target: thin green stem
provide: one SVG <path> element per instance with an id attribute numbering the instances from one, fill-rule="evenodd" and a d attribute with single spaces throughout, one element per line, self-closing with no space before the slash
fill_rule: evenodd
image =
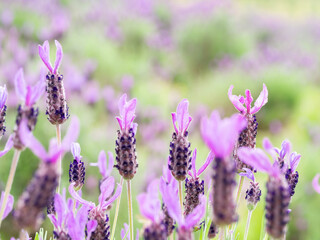
<path id="1" fill-rule="evenodd" d="M 58 171 L 59 177 L 58 182 L 57 193 L 60 193 L 61 182 L 62 170 L 61 154 L 60 153 L 59 158 L 57 163 L 58 165 Z M 61 131 L 60 124 L 57 124 L 56 127 L 56 134 L 58 147 L 62 146 L 61 145 Z"/>
<path id="2" fill-rule="evenodd" d="M 9 194 L 10 194 L 11 189 L 15 174 L 19 159 L 21 151 L 16 149 L 14 153 L 13 159 L 12 161 L 10 170 L 8 178 L 5 189 L 4 198 L 1 206 L 0 215 L 0 226 L 1 228 L 2 218 L 4 214 L 5 208 L 7 204 Z"/>
<path id="3" fill-rule="evenodd" d="M 112 227 L 111 238 L 109 239 L 113 240 L 114 238 L 115 232 L 117 221 L 120 205 L 121 200 L 122 190 L 121 193 L 117 200 L 116 204 L 116 208 L 115 212 L 114 219 Z M 123 180 L 122 176 L 120 181 L 121 189 L 123 184 Z"/>
<path id="4" fill-rule="evenodd" d="M 131 180 L 127 180 L 127 186 L 128 200 L 128 204 L 129 220 L 130 237 L 130 240 L 134 240 L 133 225 L 133 220 L 132 203 L 131 186 Z"/>
<path id="5" fill-rule="evenodd" d="M 240 178 L 238 186 L 237 194 L 236 199 L 236 203 L 237 203 L 236 207 L 237 209 L 240 203 L 241 196 L 241 192 L 244 180 L 244 177 L 242 176 L 240 176 Z"/>
<path id="6" fill-rule="evenodd" d="M 182 181 L 178 181 L 179 183 L 179 200 L 182 213 L 183 211 L 183 201 L 182 186 Z"/>
<path id="7" fill-rule="evenodd" d="M 252 210 L 249 210 L 248 213 L 247 222 L 245 231 L 244 240 L 247 240 L 249 230 L 252 213 Z"/>

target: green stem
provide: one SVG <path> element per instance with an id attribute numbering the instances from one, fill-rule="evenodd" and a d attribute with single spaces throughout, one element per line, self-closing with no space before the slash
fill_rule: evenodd
<path id="1" fill-rule="evenodd" d="M 127 180 L 127 186 L 128 200 L 128 204 L 129 220 L 130 237 L 130 240 L 134 240 L 133 225 L 133 220 L 132 203 L 131 186 L 131 180 Z"/>
<path id="2" fill-rule="evenodd" d="M 11 189 L 15 174 L 19 159 L 21 151 L 16 149 L 14 153 L 13 159 L 12 161 L 10 170 L 8 178 L 5 189 L 4 198 L 1 206 L 0 215 L 0 228 L 1 226 L 2 220 L 7 202 Z"/>
<path id="3" fill-rule="evenodd" d="M 117 200 L 115 214 L 113 223 L 112 227 L 111 238 L 109 239 L 113 240 L 114 238 L 114 237 L 117 221 L 120 205 L 122 192 L 121 190 L 121 193 Z M 123 180 L 122 176 L 120 181 L 121 189 L 123 184 Z"/>
<path id="4" fill-rule="evenodd" d="M 236 210 L 238 207 L 240 202 L 241 196 L 241 192 L 244 180 L 244 177 L 242 176 L 240 176 L 240 180 L 238 186 L 236 201 L 237 205 L 236 206 Z"/>
<path id="5" fill-rule="evenodd" d="M 61 182 L 62 170 L 62 166 L 61 155 L 60 153 L 59 158 L 57 163 L 58 165 L 58 172 L 59 176 L 58 183 L 57 191 L 58 195 L 60 192 Z M 61 145 L 61 131 L 60 124 L 57 124 L 56 127 L 56 135 L 58 147 L 62 146 Z"/>
<path id="6" fill-rule="evenodd" d="M 252 210 L 249 210 L 248 213 L 247 221 L 245 233 L 244 238 L 244 240 L 247 240 L 249 230 L 252 213 Z"/>
<path id="7" fill-rule="evenodd" d="M 182 186 L 182 181 L 178 181 L 179 183 L 179 200 L 182 213 L 183 215 L 183 201 Z"/>

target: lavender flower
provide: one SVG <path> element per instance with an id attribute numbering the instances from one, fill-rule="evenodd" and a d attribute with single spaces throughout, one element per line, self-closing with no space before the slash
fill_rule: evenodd
<path id="1" fill-rule="evenodd" d="M 136 102 L 137 102 L 136 98 L 132 99 L 127 102 L 127 95 L 125 94 L 120 97 L 119 104 L 120 117 L 116 117 L 120 127 L 120 130 L 118 130 L 118 137 L 116 141 L 116 148 L 115 148 L 117 164 L 115 166 L 119 171 L 120 174 L 124 179 L 129 180 L 133 178 L 136 172 L 138 166 L 137 162 L 136 149 L 136 140 L 135 136 L 137 128 L 137 124 L 133 122 L 135 115 Z"/>
<path id="2" fill-rule="evenodd" d="M 197 149 L 194 149 L 192 157 L 192 170 L 191 172 L 190 170 L 188 174 L 192 177 L 186 179 L 185 184 L 185 190 L 186 192 L 184 204 L 184 214 L 185 216 L 192 212 L 194 208 L 198 206 L 200 204 L 199 200 L 199 196 L 204 194 L 204 180 L 200 181 L 199 177 L 207 167 L 212 161 L 214 158 L 214 156 L 212 152 L 209 153 L 205 163 L 203 165 L 198 171 L 197 173 L 196 168 L 196 163 Z"/>
<path id="3" fill-rule="evenodd" d="M 249 188 L 246 190 L 246 194 L 245 198 L 247 202 L 247 207 L 249 211 L 253 211 L 260 200 L 261 195 L 261 191 L 258 182 L 255 182 L 254 174 L 253 173 L 250 169 L 246 168 L 244 168 L 242 169 L 246 171 L 238 174 L 241 176 L 245 176 L 247 177 L 251 180 Z"/>
<path id="4" fill-rule="evenodd" d="M 13 208 L 14 201 L 14 197 L 10 194 L 9 194 L 7 202 L 5 208 L 4 213 L 2 217 L 2 220 L 6 218 L 12 210 Z M 4 197 L 4 191 L 1 192 L 0 206 L 2 206 Z"/>
<path id="5" fill-rule="evenodd" d="M 93 202 L 89 202 L 81 198 L 74 188 L 75 183 L 71 183 L 69 187 L 69 191 L 72 197 L 77 201 L 87 207 L 89 212 L 88 216 L 89 220 L 97 220 L 97 225 L 95 231 L 93 231 L 90 240 L 100 240 L 109 239 L 110 232 L 109 217 L 107 213 L 108 206 L 118 198 L 121 193 L 121 187 L 119 184 L 114 195 L 112 197 L 111 195 L 114 190 L 115 181 L 113 177 L 109 177 L 101 184 L 100 189 L 101 192 L 99 198 L 99 202 L 97 206 Z M 108 198 L 110 200 L 104 200 Z"/>
<path id="6" fill-rule="evenodd" d="M 158 197 L 159 180 L 155 178 L 148 186 L 147 193 L 143 193 L 138 195 L 137 199 L 139 206 L 140 211 L 142 215 L 151 221 L 151 222 L 144 230 L 143 236 L 145 240 L 167 240 L 167 233 L 166 228 L 162 221 L 163 216 L 162 214 L 161 203 Z"/>
<path id="7" fill-rule="evenodd" d="M 0 85 L 0 139 L 5 134 L 6 128 L 4 124 L 5 124 L 6 108 L 7 110 L 6 104 L 5 106 L 7 99 L 8 94 L 7 92 L 6 85 L 3 86 L 5 87 L 1 87 Z"/>
<path id="8" fill-rule="evenodd" d="M 231 85 L 228 91 L 228 95 L 230 100 L 238 111 L 247 119 L 247 126 L 240 134 L 236 147 L 234 151 L 234 155 L 236 162 L 238 171 L 243 171 L 242 168 L 250 168 L 252 171 L 252 167 L 247 165 L 240 161 L 237 155 L 237 149 L 244 146 L 254 148 L 256 144 L 256 138 L 258 125 L 255 114 L 268 102 L 268 91 L 264 83 L 263 85 L 263 89 L 259 96 L 255 102 L 254 106 L 251 109 L 251 104 L 253 100 L 250 90 L 247 89 L 245 93 L 247 97 L 232 95 L 233 84 Z"/>
<path id="9" fill-rule="evenodd" d="M 285 178 L 282 172 L 276 158 L 275 160 L 275 164 L 272 164 L 269 160 L 268 156 L 260 149 L 252 149 L 247 147 L 243 147 L 238 150 L 238 155 L 241 160 L 245 163 L 253 167 L 259 171 L 266 172 L 269 176 L 267 184 L 266 207 L 266 230 L 270 236 L 276 238 L 280 238 L 284 236 L 287 224 L 289 220 L 289 211 L 288 207 L 290 202 L 290 189 L 288 183 Z M 270 141 L 268 139 L 264 139 L 264 147 L 267 151 L 272 153 Z"/>
<path id="10" fill-rule="evenodd" d="M 27 121 L 25 120 L 21 123 L 20 134 L 22 142 L 25 146 L 29 147 L 38 158 L 42 160 L 32 179 L 26 189 L 20 197 L 17 203 L 17 206 L 14 215 L 15 219 L 20 227 L 29 227 L 36 229 L 39 227 L 43 219 L 43 210 L 49 203 L 53 196 L 58 183 L 59 172 L 56 166 L 56 162 L 63 153 L 69 150 L 72 142 L 76 140 L 79 132 L 79 123 L 77 118 L 73 118 L 71 122 L 67 133 L 62 143 L 63 148 L 59 148 L 55 140 L 51 140 L 49 148 L 49 152 L 47 152 L 38 140 L 31 133 L 27 125 Z"/>
<path id="11" fill-rule="evenodd" d="M 23 105 L 19 105 L 16 120 L 16 125 L 14 131 L 14 148 L 22 151 L 25 147 L 23 143 L 19 134 L 20 128 L 20 124 L 23 119 L 27 119 L 29 131 L 33 131 L 37 122 L 38 112 L 39 114 L 38 108 L 34 108 L 33 106 L 37 100 L 41 97 L 44 91 L 45 87 L 44 82 L 40 79 L 35 86 L 31 87 L 32 86 L 27 86 L 24 78 L 23 69 L 20 69 L 17 73 L 15 77 L 15 88 L 17 96 L 23 101 Z"/>
<path id="12" fill-rule="evenodd" d="M 105 151 L 101 150 L 98 157 L 98 162 L 96 163 L 90 163 L 91 166 L 98 166 L 100 173 L 102 176 L 102 181 L 103 181 L 109 177 L 112 171 L 114 163 L 114 159 L 113 155 L 109 150 L 108 155 L 109 156 L 108 165 L 107 164 L 107 160 Z"/>
<path id="13" fill-rule="evenodd" d="M 188 112 L 188 108 L 189 104 L 188 100 L 184 99 L 178 104 L 176 113 L 172 113 L 172 119 L 175 132 L 172 135 L 172 141 L 170 142 L 169 161 L 168 167 L 172 171 L 172 175 L 179 181 L 183 181 L 186 178 L 188 170 L 192 169 L 191 168 L 191 156 L 190 143 L 188 140 L 188 133 L 187 129 L 192 119 Z"/>
<path id="14" fill-rule="evenodd" d="M 313 178 L 312 185 L 315 191 L 319 194 L 320 194 L 320 183 L 319 185 L 320 174 L 315 174 L 317 175 Z"/>
<path id="15" fill-rule="evenodd" d="M 294 152 L 290 154 L 289 166 L 288 167 L 285 174 L 285 177 L 289 185 L 290 191 L 290 195 L 291 197 L 294 195 L 296 186 L 298 182 L 299 176 L 298 171 L 296 171 L 296 169 L 298 165 L 301 158 L 301 155 L 296 153 L 297 152 Z"/>
<path id="16" fill-rule="evenodd" d="M 178 240 L 192 240 L 193 236 L 192 232 L 195 225 L 198 224 L 204 215 L 206 210 L 206 199 L 204 195 L 200 196 L 200 204 L 187 216 L 183 217 L 181 208 L 179 202 L 178 191 L 177 184 L 167 184 L 163 178 L 160 181 L 160 191 L 162 195 L 163 200 L 167 206 L 169 214 L 178 224 Z"/>
<path id="17" fill-rule="evenodd" d="M 47 116 L 48 114 L 48 119 L 51 124 L 56 125 L 64 123 L 69 117 L 68 108 L 66 101 L 65 91 L 63 83 L 63 75 L 59 74 L 58 71 L 62 60 L 63 54 L 62 48 L 59 42 L 55 39 L 55 44 L 57 48 L 56 54 L 56 58 L 55 63 L 53 68 L 50 62 L 50 49 L 48 41 L 44 42 L 43 46 L 39 45 L 38 47 L 39 51 L 39 55 L 43 62 L 46 66 L 48 68 L 49 72 L 46 77 L 46 87 L 47 97 L 46 104 L 47 104 L 46 111 Z"/>
<path id="18" fill-rule="evenodd" d="M 71 151 L 73 155 L 74 159 L 73 162 L 70 163 L 69 172 L 69 182 L 71 183 L 75 183 L 74 187 L 75 187 L 76 190 L 80 190 L 82 187 L 84 183 L 85 177 L 85 169 L 84 162 L 81 161 L 82 157 L 80 154 L 81 149 L 79 143 L 72 143 L 71 147 Z"/>
<path id="19" fill-rule="evenodd" d="M 235 163 L 230 155 L 235 145 L 240 132 L 246 127 L 246 119 L 242 116 L 238 114 L 233 115 L 231 118 L 221 120 L 218 111 L 213 111 L 209 119 L 203 119 L 201 123 L 201 133 L 204 140 L 207 145 L 215 155 L 215 158 L 213 162 L 213 222 L 218 225 L 228 225 L 238 220 L 236 212 L 236 205 L 234 201 L 233 194 L 236 183 L 235 178 L 236 172 Z"/>

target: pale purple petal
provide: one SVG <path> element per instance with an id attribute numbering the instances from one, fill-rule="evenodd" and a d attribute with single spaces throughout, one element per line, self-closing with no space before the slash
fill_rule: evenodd
<path id="1" fill-rule="evenodd" d="M 34 105 L 37 101 L 43 94 L 45 91 L 45 84 L 46 86 L 44 79 L 40 79 L 35 86 L 33 86 L 30 90 L 30 95 L 28 99 L 28 101 L 26 101 L 26 105 L 29 106 L 30 106 Z"/>
<path id="2" fill-rule="evenodd" d="M 101 192 L 99 196 L 99 203 L 102 207 L 104 201 L 111 196 L 111 195 L 114 190 L 115 180 L 114 178 L 110 176 L 101 183 L 100 188 L 100 192 Z"/>
<path id="3" fill-rule="evenodd" d="M 284 140 L 282 143 L 282 147 L 279 155 L 281 159 L 284 159 L 286 155 L 287 154 L 289 153 L 291 148 L 291 144 L 289 140 Z"/>
<path id="4" fill-rule="evenodd" d="M 16 94 L 20 99 L 21 101 L 25 102 L 26 100 L 27 93 L 27 89 L 24 77 L 23 70 L 21 67 L 17 73 L 16 72 L 14 83 L 15 81 L 15 88 Z"/>
<path id="5" fill-rule="evenodd" d="M 300 161 L 301 157 L 301 155 L 296 153 L 297 152 L 293 152 L 292 154 L 291 152 L 290 159 L 290 167 L 293 173 L 295 171 Z"/>
<path id="6" fill-rule="evenodd" d="M 114 158 L 112 152 L 108 151 L 108 168 L 106 170 L 106 175 L 109 176 L 110 176 L 111 173 L 113 169 L 114 163 Z"/>
<path id="7" fill-rule="evenodd" d="M 114 195 L 107 201 L 105 201 L 101 207 L 101 209 L 106 210 L 107 207 L 117 199 L 120 195 L 122 191 L 122 188 L 120 184 L 119 183 L 116 191 Z"/>
<path id="8" fill-rule="evenodd" d="M 11 211 L 12 211 L 14 202 L 14 197 L 10 194 L 9 193 L 6 205 L 4 211 L 2 218 L 2 220 L 6 218 Z M 3 202 L 4 198 L 4 191 L 1 192 L 0 206 L 2 207 Z"/>
<path id="9" fill-rule="evenodd" d="M 312 182 L 312 185 L 315 191 L 320 194 L 320 185 L 319 183 L 320 175 L 318 172 L 314 178 Z"/>
<path id="10" fill-rule="evenodd" d="M 250 113 L 251 105 L 251 104 L 253 100 L 250 90 L 247 89 L 245 92 L 246 96 L 245 100 L 246 110 L 247 108 L 247 113 Z"/>
<path id="11" fill-rule="evenodd" d="M 53 73 L 53 69 L 51 64 L 50 61 L 50 52 L 49 45 L 48 41 L 45 41 L 43 45 L 44 46 L 38 45 L 38 47 L 39 55 L 43 62 L 51 73 Z"/>
<path id="12" fill-rule="evenodd" d="M 64 151 L 69 151 L 71 146 L 71 143 L 76 141 L 79 135 L 80 127 L 80 123 L 79 119 L 75 116 L 73 118 L 72 116 L 71 122 L 69 126 L 68 130 L 63 140 L 61 145 Z"/>
<path id="13" fill-rule="evenodd" d="M 232 95 L 233 85 L 231 85 L 228 91 L 228 96 L 230 100 L 234 106 L 239 112 L 244 113 L 246 109 L 243 105 L 243 103 L 244 102 L 240 101 L 240 97 L 235 95 Z"/>
<path id="14" fill-rule="evenodd" d="M 184 99 L 178 104 L 176 112 L 177 121 L 179 128 L 179 132 L 184 133 L 187 129 L 192 119 L 189 114 L 188 109 L 189 103 L 187 99 Z"/>
<path id="15" fill-rule="evenodd" d="M 127 96 L 127 94 L 123 94 L 120 98 L 118 103 L 119 113 L 121 118 L 124 118 L 125 112 L 125 108 Z"/>
<path id="16" fill-rule="evenodd" d="M 210 151 L 205 162 L 200 168 L 197 173 L 198 178 L 208 166 L 213 160 L 215 156 L 214 155 L 212 151 Z"/>
<path id="17" fill-rule="evenodd" d="M 0 110 L 3 108 L 7 100 L 8 93 L 6 87 L 6 85 L 3 86 L 5 87 L 1 87 L 0 85 Z"/>
<path id="18" fill-rule="evenodd" d="M 6 144 L 3 150 L 1 151 L 0 152 L 0 157 L 4 156 L 6 153 L 10 151 L 14 144 L 13 139 L 13 134 L 11 134 L 8 139 Z"/>
<path id="19" fill-rule="evenodd" d="M 200 203 L 190 214 L 186 216 L 184 224 L 183 223 L 182 227 L 188 230 L 193 228 L 196 224 L 198 224 L 203 217 L 204 217 L 206 210 L 206 198 L 204 195 L 200 195 L 199 197 L 200 199 Z"/>
<path id="20" fill-rule="evenodd" d="M 54 204 L 57 217 L 57 225 L 61 227 L 64 220 L 66 216 L 66 210 L 67 206 L 65 201 L 60 194 L 56 194 L 54 200 Z"/>
<path id="21" fill-rule="evenodd" d="M 103 151 L 100 151 L 98 158 L 98 167 L 100 172 L 104 179 L 105 178 L 109 176 L 106 173 L 107 165 L 106 167 L 107 163 L 106 165 L 107 160 L 106 156 L 105 151 L 101 150 Z"/>
<path id="22" fill-rule="evenodd" d="M 57 229 L 61 226 L 58 224 L 58 222 L 55 215 L 53 214 L 48 214 L 47 216 L 50 220 L 52 223 L 55 229 Z"/>
<path id="23" fill-rule="evenodd" d="M 57 49 L 56 53 L 56 57 L 53 73 L 56 74 L 60 66 L 62 60 L 63 54 L 62 47 L 60 43 L 56 40 L 55 39 L 55 44 Z"/>
<path id="24" fill-rule="evenodd" d="M 136 240 L 139 240 L 139 229 L 137 229 L 136 236 Z"/>
<path id="25" fill-rule="evenodd" d="M 251 110 L 250 113 L 253 114 L 257 113 L 268 101 L 268 92 L 267 88 L 265 84 L 263 84 L 263 89 L 259 96 L 256 100 L 254 106 Z"/>
<path id="26" fill-rule="evenodd" d="M 253 172 L 249 169 L 248 168 L 244 168 L 242 169 L 246 171 L 244 172 L 240 172 L 239 175 L 245 177 L 246 177 L 253 181 L 254 182 L 255 180 Z"/>
<path id="27" fill-rule="evenodd" d="M 80 158 L 82 158 L 80 154 L 81 150 L 80 144 L 78 143 L 74 143 L 74 141 L 71 145 L 71 151 L 74 158 L 75 159 L 78 161 L 82 159 Z"/>
<path id="28" fill-rule="evenodd" d="M 32 150 L 33 153 L 39 158 L 45 161 L 48 159 L 48 155 L 46 151 L 40 142 L 34 137 L 32 133 L 29 129 L 27 125 L 27 120 L 25 119 L 23 119 L 20 124 L 20 128 L 19 132 L 20 138 L 23 144 Z"/>
<path id="29" fill-rule="evenodd" d="M 70 184 L 68 189 L 71 196 L 77 201 L 82 204 L 91 208 L 95 207 L 95 204 L 92 202 L 87 201 L 81 198 L 77 192 L 75 191 L 74 187 L 75 183 L 72 183 Z"/>
<path id="30" fill-rule="evenodd" d="M 176 125 L 177 119 L 177 114 L 175 113 L 171 113 L 172 117 L 172 120 L 175 132 L 178 134 L 179 131 Z"/>
<path id="31" fill-rule="evenodd" d="M 87 236 L 87 240 L 90 240 L 91 236 L 91 235 L 95 230 L 97 226 L 97 221 L 95 220 L 89 220 L 87 224 L 87 231 L 88 235 Z"/>
<path id="32" fill-rule="evenodd" d="M 125 223 L 124 224 L 124 228 L 121 229 L 121 239 L 124 240 L 130 240 L 130 235 L 128 233 L 129 229 L 129 225 Z"/>
<path id="33" fill-rule="evenodd" d="M 129 130 L 131 128 L 133 120 L 134 120 L 135 116 L 135 112 L 137 101 L 137 99 L 135 98 L 126 103 L 125 108 L 125 113 L 123 121 L 124 121 L 124 128 L 125 130 Z"/>

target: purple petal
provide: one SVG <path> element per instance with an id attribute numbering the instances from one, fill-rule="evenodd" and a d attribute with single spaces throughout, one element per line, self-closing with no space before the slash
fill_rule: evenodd
<path id="1" fill-rule="evenodd" d="M 253 114 L 257 113 L 268 101 L 268 92 L 267 88 L 265 84 L 263 84 L 263 89 L 259 96 L 256 100 L 254 106 L 251 110 L 250 113 Z"/>
<path id="2" fill-rule="evenodd" d="M 178 104 L 176 112 L 177 118 L 177 122 L 179 127 L 179 131 L 182 133 L 184 133 L 187 129 L 188 125 L 189 127 L 190 122 L 192 119 L 189 114 L 188 109 L 189 103 L 187 99 L 184 99 Z"/>
<path id="3" fill-rule="evenodd" d="M 137 101 L 137 99 L 135 98 L 126 103 L 125 108 L 125 112 L 123 122 L 124 120 L 124 128 L 125 130 L 129 130 L 133 121 L 135 117 L 135 112 Z"/>
<path id="4" fill-rule="evenodd" d="M 214 156 L 213 152 L 210 151 L 207 157 L 206 162 L 202 165 L 200 169 L 198 170 L 197 174 L 198 178 L 202 173 L 213 160 L 215 156 Z"/>
<path id="5" fill-rule="evenodd" d="M 233 85 L 231 85 L 228 91 L 228 96 L 230 100 L 234 106 L 239 112 L 244 113 L 246 109 L 243 105 L 243 102 L 240 101 L 240 97 L 235 95 L 232 95 Z"/>
<path id="6" fill-rule="evenodd" d="M 319 185 L 320 174 L 316 174 L 316 175 L 313 180 L 312 183 L 312 185 L 315 191 L 320 194 L 320 183 Z"/>
<path id="7" fill-rule="evenodd" d="M 56 53 L 56 57 L 53 73 L 56 74 L 60 66 L 62 60 L 63 54 L 62 47 L 60 43 L 56 40 L 55 39 L 55 44 L 57 49 Z"/>
<path id="8" fill-rule="evenodd" d="M 39 55 L 43 62 L 51 73 L 53 73 L 53 69 L 50 62 L 50 52 L 49 45 L 48 41 L 45 41 L 43 45 L 44 46 L 38 45 Z"/>
<path id="9" fill-rule="evenodd" d="M 58 222 L 55 215 L 53 214 L 49 214 L 47 215 L 50 220 L 52 223 L 54 227 L 54 229 L 59 229 L 57 228 L 61 227 L 58 223 Z"/>
<path id="10" fill-rule="evenodd" d="M 203 217 L 204 217 L 206 210 L 206 198 L 204 195 L 200 195 L 199 197 L 200 199 L 200 203 L 190 214 L 186 216 L 185 221 L 182 227 L 188 230 L 193 228 L 196 224 L 198 224 Z"/>
<path id="11" fill-rule="evenodd" d="M 115 180 L 114 178 L 110 176 L 101 183 L 100 188 L 100 193 L 101 191 L 99 198 L 99 203 L 102 207 L 104 201 L 111 196 L 111 195 L 114 190 Z"/>
<path id="12" fill-rule="evenodd" d="M 6 205 L 4 211 L 2 218 L 2 220 L 5 219 L 12 210 L 13 209 L 14 197 L 10 194 L 9 193 Z M 0 204 L 1 208 L 3 203 L 4 197 L 4 193 L 5 195 L 4 191 L 2 191 L 1 195 Z"/>
<path id="13" fill-rule="evenodd" d="M 90 240 L 91 236 L 91 235 L 95 230 L 97 226 L 97 221 L 95 220 L 89 220 L 87 224 L 87 231 L 88 235 L 87 236 L 87 240 Z"/>
<path id="14" fill-rule="evenodd" d="M 106 163 L 107 159 L 106 156 L 105 151 L 101 150 L 103 151 L 100 151 L 98 158 L 98 167 L 100 172 L 104 179 L 105 178 L 109 176 L 106 173 L 106 168 L 107 170 Z"/>
<path id="15" fill-rule="evenodd" d="M 248 168 L 244 168 L 242 169 L 246 171 L 244 172 L 240 172 L 239 175 L 245 177 L 246 177 L 252 180 L 253 183 L 255 180 L 253 172 L 249 169 Z"/>
<path id="16" fill-rule="evenodd" d="M 137 229 L 136 238 L 136 240 L 139 240 L 139 229 Z"/>
<path id="17" fill-rule="evenodd" d="M 253 100 L 250 90 L 247 89 L 245 92 L 246 96 L 245 100 L 245 104 L 247 109 L 247 113 L 250 113 L 251 104 Z"/>
<path id="18" fill-rule="evenodd" d="M 75 183 L 72 183 L 70 184 L 68 189 L 71 196 L 77 201 L 82 204 L 91 208 L 95 207 L 95 204 L 93 202 L 89 202 L 81 198 L 77 192 L 75 191 L 74 187 Z"/>
<path id="19" fill-rule="evenodd" d="M 33 153 L 39 158 L 45 161 L 46 160 L 48 159 L 48 155 L 46 151 L 40 142 L 34 137 L 32 133 L 29 129 L 27 125 L 27 120 L 25 119 L 23 119 L 20 124 L 20 128 L 19 132 L 20 138 L 23 144 L 32 150 Z"/>
<path id="20" fill-rule="evenodd" d="M 0 157 L 4 156 L 6 153 L 10 151 L 14 144 L 13 139 L 13 134 L 11 134 L 8 139 L 6 144 L 3 150 L 1 151 L 0 152 Z"/>
<path id="21" fill-rule="evenodd" d="M 17 73 L 16 72 L 14 83 L 15 81 L 15 88 L 16 94 L 20 99 L 21 101 L 25 102 L 26 100 L 27 93 L 27 89 L 24 77 L 23 70 L 21 67 Z"/>
<path id="22" fill-rule="evenodd" d="M 179 132 L 177 127 L 176 124 L 177 118 L 177 114 L 175 113 L 171 113 L 172 117 L 172 120 L 175 132 L 178 134 L 178 132 Z"/>
<path id="23" fill-rule="evenodd" d="M 109 156 L 108 163 L 108 167 L 106 171 L 106 175 L 109 176 L 110 176 L 111 173 L 113 169 L 114 163 L 114 158 L 112 152 L 108 151 L 108 158 Z"/>
<path id="24" fill-rule="evenodd" d="M 121 239 L 124 240 L 130 240 L 130 238 L 129 234 L 127 234 L 129 230 L 129 225 L 125 223 L 124 224 L 124 228 L 121 229 Z M 125 237 L 126 235 L 126 239 Z"/>
<path id="25" fill-rule="evenodd" d="M 107 201 L 105 201 L 101 207 L 102 210 L 106 210 L 107 207 L 117 199 L 120 195 L 122 191 L 122 187 L 118 184 L 117 190 L 116 191 L 114 195 Z"/>
<path id="26" fill-rule="evenodd" d="M 54 204 L 57 217 L 57 223 L 61 228 L 63 221 L 64 221 L 66 216 L 65 216 L 67 206 L 65 201 L 60 194 L 56 194 L 54 200 Z"/>
<path id="27" fill-rule="evenodd" d="M 281 159 L 284 159 L 287 153 L 289 153 L 291 148 L 291 144 L 289 140 L 284 140 L 282 143 L 282 147 L 279 155 Z"/>
<path id="28" fill-rule="evenodd" d="M 79 160 L 78 161 L 82 158 L 80 154 L 81 150 L 80 144 L 78 143 L 74 143 L 74 141 L 71 145 L 71 151 L 74 158 L 75 159 Z"/>
<path id="29" fill-rule="evenodd" d="M 201 126 L 201 130 L 202 136 L 204 140 L 207 145 L 213 152 L 217 157 L 224 158 L 228 157 L 231 153 L 235 145 L 239 135 L 242 130 L 246 127 L 247 123 L 245 118 L 239 114 L 235 114 L 230 118 L 228 118 L 221 120 L 218 112 L 214 111 L 211 115 L 210 119 L 205 119 L 207 118 L 202 119 Z"/>
<path id="30" fill-rule="evenodd" d="M 127 96 L 127 94 L 123 94 L 120 98 L 118 104 L 120 116 L 123 120 L 125 113 L 125 108 Z"/>
<path id="31" fill-rule="evenodd" d="M 30 95 L 28 99 L 28 103 L 26 103 L 27 106 L 31 106 L 34 105 L 43 94 L 45 91 L 45 84 L 46 86 L 44 79 L 40 79 L 35 86 L 30 89 Z"/>
<path id="32" fill-rule="evenodd" d="M 62 146 L 64 151 L 69 151 L 71 146 L 71 143 L 76 141 L 78 137 L 80 129 L 80 123 L 79 119 L 75 116 L 73 118 L 72 116 L 71 122 L 69 126 L 68 130 L 62 142 L 61 146 Z"/>
<path id="33" fill-rule="evenodd" d="M 0 85 L 0 110 L 2 109 L 5 104 L 7 100 L 8 93 L 6 87 L 6 85 L 3 86 L 5 87 L 1 87 Z"/>
<path id="34" fill-rule="evenodd" d="M 293 173 L 294 172 L 295 172 L 296 169 L 300 161 L 301 157 L 301 155 L 296 153 L 297 152 L 293 152 L 292 154 L 291 152 L 290 159 L 290 167 Z"/>

